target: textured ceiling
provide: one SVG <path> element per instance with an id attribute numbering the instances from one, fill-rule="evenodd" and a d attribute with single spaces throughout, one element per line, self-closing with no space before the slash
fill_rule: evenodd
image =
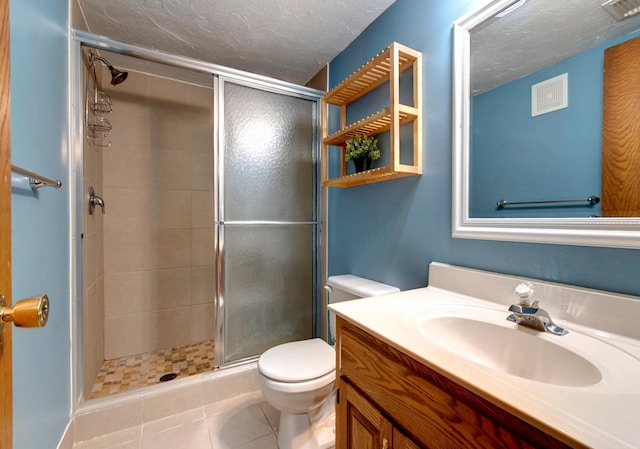
<path id="1" fill-rule="evenodd" d="M 306 83 L 328 62 L 340 52 L 373 21 L 396 0 L 78 0 L 90 31 L 132 44 L 163 51 L 300 84 Z"/>
<path id="2" fill-rule="evenodd" d="M 600 6 L 605 0 L 528 0 L 522 7 L 501 18 L 493 18 L 472 31 L 471 45 L 472 51 L 472 92 L 477 93 L 482 92 L 519 78 L 618 37 L 640 29 L 640 14 L 618 22 Z"/>

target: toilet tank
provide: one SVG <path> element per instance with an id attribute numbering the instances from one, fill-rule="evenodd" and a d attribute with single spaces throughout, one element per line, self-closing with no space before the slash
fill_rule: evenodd
<path id="1" fill-rule="evenodd" d="M 346 274 L 342 275 L 330 276 L 327 280 L 327 284 L 325 288 L 328 292 L 328 303 L 334 303 L 361 298 L 384 295 L 399 292 L 399 288 L 357 276 Z M 335 341 L 334 337 L 336 333 L 336 320 L 334 312 L 329 312 L 330 334 L 330 341 Z"/>

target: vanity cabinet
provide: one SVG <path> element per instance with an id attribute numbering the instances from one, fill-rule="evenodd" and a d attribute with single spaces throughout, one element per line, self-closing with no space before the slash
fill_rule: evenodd
<path id="1" fill-rule="evenodd" d="M 392 44 L 323 96 L 321 103 L 322 111 L 322 186 L 346 187 L 414 175 L 420 175 L 422 171 L 422 122 L 421 118 L 422 58 L 421 53 L 393 41 Z M 345 155 L 346 141 L 357 134 L 376 135 L 389 130 L 390 138 L 390 165 L 353 174 L 347 174 Z M 351 104 L 385 83 L 389 85 L 389 102 L 387 106 L 352 124 L 347 124 L 347 108 Z M 400 127 L 405 124 L 412 124 L 412 139 L 413 143 L 411 164 L 401 163 L 400 152 Z M 400 104 L 400 74 L 407 70 L 412 70 L 412 105 Z M 340 148 L 340 176 L 328 179 L 329 147 Z M 328 121 L 329 105 L 339 106 L 340 110 L 340 129 L 328 136 Z"/>
<path id="2" fill-rule="evenodd" d="M 454 375 L 444 375 L 341 318 L 337 316 L 337 358 L 336 449 L 399 449 L 432 448 L 436 449 L 517 448 L 528 449 L 582 448 L 587 447 L 563 435 L 557 435 L 543 423 L 532 417 L 519 415 L 506 404 L 483 397 L 481 392 L 475 392 L 456 383 Z"/>

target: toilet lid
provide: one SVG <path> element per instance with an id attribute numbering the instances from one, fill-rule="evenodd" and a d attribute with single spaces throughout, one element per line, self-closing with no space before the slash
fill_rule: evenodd
<path id="1" fill-rule="evenodd" d="M 260 356 L 258 363 L 259 371 L 267 377 L 277 381 L 286 382 L 299 382 L 317 378 L 335 370 L 335 350 L 320 338 L 312 339 L 282 344 L 269 349 Z"/>

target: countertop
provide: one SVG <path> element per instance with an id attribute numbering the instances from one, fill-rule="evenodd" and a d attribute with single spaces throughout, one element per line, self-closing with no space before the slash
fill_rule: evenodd
<path id="1" fill-rule="evenodd" d="M 505 373 L 473 361 L 454 353 L 426 338 L 413 323 L 419 316 L 427 314 L 437 306 L 475 306 L 503 312 L 505 319 L 509 314 L 504 304 L 479 299 L 432 286 L 389 295 L 362 299 L 333 304 L 328 307 L 338 315 L 470 390 L 521 418 L 538 423 L 541 429 L 557 437 L 564 435 L 593 448 L 640 448 L 640 342 L 635 339 L 587 327 L 568 321 L 553 318 L 555 323 L 569 330 L 569 334 L 561 337 L 542 332 L 536 338 L 556 339 L 554 343 L 569 346 L 596 366 L 602 374 L 602 379 L 595 384 L 581 387 L 556 385 L 534 381 Z M 587 336 L 596 340 L 606 345 L 605 353 L 614 352 L 629 363 L 611 363 L 607 360 L 594 360 L 593 348 L 580 349 Z"/>

